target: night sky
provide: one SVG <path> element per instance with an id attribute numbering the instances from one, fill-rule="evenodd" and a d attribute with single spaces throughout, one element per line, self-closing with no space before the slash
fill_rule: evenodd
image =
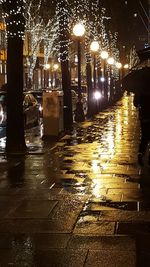
<path id="1" fill-rule="evenodd" d="M 148 21 L 145 12 L 148 14 L 148 4 L 147 0 L 140 0 L 142 1 L 136 0 L 114 0 L 116 1 L 108 0 L 103 0 L 103 3 L 106 8 L 108 13 L 112 18 L 108 23 L 109 23 L 108 27 L 112 28 L 112 32 L 115 30 L 119 33 L 118 38 L 120 42 L 120 45 L 130 47 L 134 45 L 135 43 L 136 49 L 140 49 L 144 48 L 144 44 L 147 43 L 148 33 L 146 28 L 148 24 Z"/>

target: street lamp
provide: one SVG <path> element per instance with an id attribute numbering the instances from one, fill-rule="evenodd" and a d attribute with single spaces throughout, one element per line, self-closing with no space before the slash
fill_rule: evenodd
<path id="1" fill-rule="evenodd" d="M 119 72 L 119 82 L 121 78 L 121 72 L 122 64 L 120 62 L 116 62 L 116 66 Z"/>
<path id="2" fill-rule="evenodd" d="M 82 36 L 83 36 L 85 32 L 85 28 L 84 27 L 80 22 L 73 27 L 73 33 L 77 38 L 78 50 L 77 48 L 78 64 L 78 101 L 76 106 L 76 110 L 75 119 L 77 122 L 81 122 L 85 120 L 84 114 L 82 101 L 81 86 L 81 44 L 80 44 Z"/>
<path id="3" fill-rule="evenodd" d="M 109 65 L 109 91 L 110 89 L 109 95 L 111 101 L 113 97 L 113 77 L 112 73 L 113 75 L 112 66 L 114 65 L 115 61 L 113 57 L 109 57 L 107 60 L 107 62 Z"/>
<path id="4" fill-rule="evenodd" d="M 93 71 L 94 85 L 94 89 L 96 89 L 96 53 L 98 52 L 99 48 L 99 43 L 97 41 L 93 41 L 90 46 L 90 50 L 92 51 L 94 59 L 94 63 L 93 70 L 95 71 Z"/>
<path id="5" fill-rule="evenodd" d="M 106 60 L 108 57 L 109 56 L 107 51 L 102 51 L 100 54 L 101 59 L 102 57 L 103 63 L 103 77 L 104 81 L 103 84 L 104 96 L 107 101 L 107 88 L 106 79 L 107 81 L 106 72 Z"/>
<path id="6" fill-rule="evenodd" d="M 100 55 L 100 56 L 103 60 L 103 75 L 105 79 L 106 71 L 106 65 L 105 61 L 108 57 L 109 56 L 107 51 L 102 51 Z"/>
<path id="7" fill-rule="evenodd" d="M 127 65 L 126 63 L 124 66 L 124 69 L 128 69 L 129 67 L 128 63 Z"/>
<path id="8" fill-rule="evenodd" d="M 106 51 L 102 51 L 100 55 L 103 60 L 108 58 L 108 52 Z"/>
<path id="9" fill-rule="evenodd" d="M 93 55 L 93 89 L 92 91 L 94 90 L 94 92 L 88 92 L 90 93 L 89 96 L 89 97 L 93 98 L 94 96 L 94 100 L 96 100 L 97 105 L 95 110 L 95 105 L 93 105 L 92 100 L 91 102 L 92 98 L 89 102 L 89 104 L 91 103 L 92 105 L 89 110 L 91 110 L 93 114 L 97 113 L 99 111 L 98 108 L 99 99 L 97 98 L 95 98 L 96 89 L 97 85 L 97 77 L 96 62 L 96 55 L 99 49 L 99 45 L 98 41 L 92 41 L 91 46 L 90 44 L 90 49 Z M 97 94 L 96 95 L 97 97 Z"/>
<path id="10" fill-rule="evenodd" d="M 57 87 L 57 71 L 59 67 L 59 66 L 56 62 L 53 66 L 54 72 L 54 77 L 55 83 L 55 87 Z"/>
<path id="11" fill-rule="evenodd" d="M 128 73 L 129 65 L 130 64 L 124 64 L 122 72 L 123 77 Z"/>
<path id="12" fill-rule="evenodd" d="M 113 57 L 109 57 L 107 60 L 107 61 L 109 65 L 113 65 L 115 61 Z"/>

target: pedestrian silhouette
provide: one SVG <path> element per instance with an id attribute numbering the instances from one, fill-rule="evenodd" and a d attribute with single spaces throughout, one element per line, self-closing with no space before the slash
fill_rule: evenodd
<path id="1" fill-rule="evenodd" d="M 141 138 L 139 146 L 138 157 L 138 162 L 141 166 L 145 165 L 143 161 L 147 147 L 148 144 L 150 140 L 150 94 L 145 94 L 141 92 L 136 92 L 134 98 L 134 106 L 138 108 L 139 110 L 139 115 L 141 130 Z M 148 163 L 150 166 L 150 155 L 149 153 L 148 159 Z"/>

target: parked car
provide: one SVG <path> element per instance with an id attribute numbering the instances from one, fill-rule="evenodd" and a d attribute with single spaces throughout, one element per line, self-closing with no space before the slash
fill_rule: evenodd
<path id="1" fill-rule="evenodd" d="M 23 107 L 24 113 L 24 118 L 25 126 L 36 125 L 38 124 L 39 120 L 39 116 L 38 105 L 37 101 L 33 95 L 28 93 L 24 93 Z M 0 92 L 0 126 L 6 126 L 6 122 L 7 118 L 6 113 L 7 113 L 6 108 L 6 100 L 7 92 Z"/>

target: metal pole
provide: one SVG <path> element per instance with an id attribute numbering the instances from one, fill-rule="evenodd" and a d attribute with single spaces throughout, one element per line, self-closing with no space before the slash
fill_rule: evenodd
<path id="1" fill-rule="evenodd" d="M 96 57 L 94 52 L 94 69 L 93 73 L 94 83 L 94 91 L 96 88 Z"/>
<path id="2" fill-rule="evenodd" d="M 78 46 L 77 50 L 78 54 L 78 98 L 80 101 L 81 95 L 81 50 L 80 43 L 80 39 L 78 39 Z"/>
<path id="3" fill-rule="evenodd" d="M 78 56 L 78 101 L 76 105 L 75 120 L 77 122 L 83 122 L 85 119 L 83 108 L 82 100 L 81 87 L 81 52 L 80 39 L 78 39 L 77 46 L 78 46 L 77 50 Z"/>

